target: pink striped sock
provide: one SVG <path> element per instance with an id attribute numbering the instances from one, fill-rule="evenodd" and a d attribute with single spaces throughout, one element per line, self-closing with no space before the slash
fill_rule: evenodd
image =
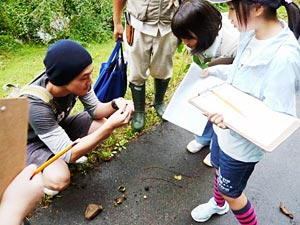
<path id="1" fill-rule="evenodd" d="M 232 211 L 237 219 L 241 225 L 259 225 L 256 217 L 256 213 L 255 213 L 254 209 L 249 200 L 248 199 L 246 206 L 243 208 L 239 210 L 232 210 Z"/>
<path id="2" fill-rule="evenodd" d="M 224 206 L 225 202 L 224 198 L 223 198 L 218 189 L 218 177 L 216 174 L 214 181 L 214 199 L 217 204 L 217 206 L 221 207 Z"/>

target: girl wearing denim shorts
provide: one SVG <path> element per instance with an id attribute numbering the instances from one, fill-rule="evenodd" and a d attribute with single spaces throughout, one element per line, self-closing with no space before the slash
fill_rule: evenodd
<path id="1" fill-rule="evenodd" d="M 211 2 L 227 2 L 229 9 L 229 18 L 234 26 L 241 32 L 240 41 L 236 56 L 231 66 L 226 67 L 226 70 L 217 65 L 204 70 L 202 74 L 203 77 L 210 75 L 221 77 L 227 76 L 226 81 L 238 89 L 259 99 L 267 106 L 275 111 L 291 115 L 296 116 L 296 101 L 291 99 L 296 99 L 296 93 L 298 90 L 298 85 L 300 73 L 300 47 L 295 36 L 288 26 L 286 22 L 276 17 L 276 9 L 284 3 L 286 9 L 296 8 L 293 2 L 283 2 L 279 0 L 211 0 Z M 211 158 L 212 164 L 216 169 L 216 175 L 214 181 L 214 194 L 208 203 L 202 204 L 193 209 L 191 213 L 192 218 L 198 222 L 205 222 L 214 214 L 223 215 L 231 209 L 239 224 L 248 225 L 255 225 L 259 224 L 253 206 L 245 195 L 244 190 L 256 164 L 262 159 L 265 153 L 262 149 L 228 128 L 223 122 L 223 115 L 212 112 L 208 114 L 208 118 L 214 125 L 215 134 L 213 138 L 211 150 Z M 289 23 L 292 22 L 289 17 Z"/>

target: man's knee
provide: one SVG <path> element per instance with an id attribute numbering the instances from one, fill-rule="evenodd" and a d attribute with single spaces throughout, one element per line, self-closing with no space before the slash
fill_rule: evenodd
<path id="1" fill-rule="evenodd" d="M 43 174 L 44 186 L 50 189 L 59 191 L 63 190 L 68 187 L 68 186 L 70 182 L 70 173 L 69 169 L 67 165 L 63 160 L 60 159 L 58 160 L 47 167 L 44 169 Z"/>

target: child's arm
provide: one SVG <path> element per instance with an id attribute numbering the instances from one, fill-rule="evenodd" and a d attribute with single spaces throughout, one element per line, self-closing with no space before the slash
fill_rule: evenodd
<path id="1" fill-rule="evenodd" d="M 41 174 L 38 174 L 31 179 L 30 178 L 36 169 L 36 165 L 30 165 L 24 169 L 20 173 L 11 183 L 7 188 L 3 194 L 0 207 L 0 225 L 8 225 L 6 224 L 15 225 L 20 225 L 22 221 L 29 212 L 37 205 L 44 195 L 43 190 L 43 183 Z"/>
<path id="2" fill-rule="evenodd" d="M 219 78 L 223 80 L 227 80 L 231 72 L 232 68 L 232 64 L 225 65 L 225 64 L 223 65 L 217 65 L 209 67 L 203 70 L 201 77 L 214 76 Z"/>

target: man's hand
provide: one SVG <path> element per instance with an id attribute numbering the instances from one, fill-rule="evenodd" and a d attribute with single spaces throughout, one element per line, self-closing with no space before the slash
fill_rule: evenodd
<path id="1" fill-rule="evenodd" d="M 113 13 L 114 31 L 114 39 L 116 42 L 118 38 L 123 36 L 124 29 L 122 25 L 122 16 L 123 10 L 125 6 L 126 0 L 113 0 Z"/>
<path id="2" fill-rule="evenodd" d="M 106 123 L 110 123 L 111 125 L 114 129 L 128 124 L 129 123 L 131 119 L 133 114 L 132 107 L 130 104 L 125 104 L 121 106 L 118 106 L 119 108 L 116 112 L 111 115 L 107 120 Z"/>
<path id="3" fill-rule="evenodd" d="M 121 37 L 122 38 L 124 30 L 124 29 L 121 23 L 120 24 L 116 24 L 114 27 L 114 40 L 117 41 L 117 39 Z"/>
<path id="4" fill-rule="evenodd" d="M 110 123 L 115 128 L 128 124 L 132 118 L 134 111 L 134 105 L 132 100 L 127 100 L 121 97 L 114 100 L 118 108 L 118 110 L 111 115 L 108 119 L 107 122 Z"/>
<path id="5" fill-rule="evenodd" d="M 119 109 L 124 108 L 126 104 L 126 111 L 127 110 L 133 114 L 134 112 L 134 105 L 132 100 L 127 100 L 121 97 L 116 99 L 115 98 L 116 105 L 117 105 Z"/>

